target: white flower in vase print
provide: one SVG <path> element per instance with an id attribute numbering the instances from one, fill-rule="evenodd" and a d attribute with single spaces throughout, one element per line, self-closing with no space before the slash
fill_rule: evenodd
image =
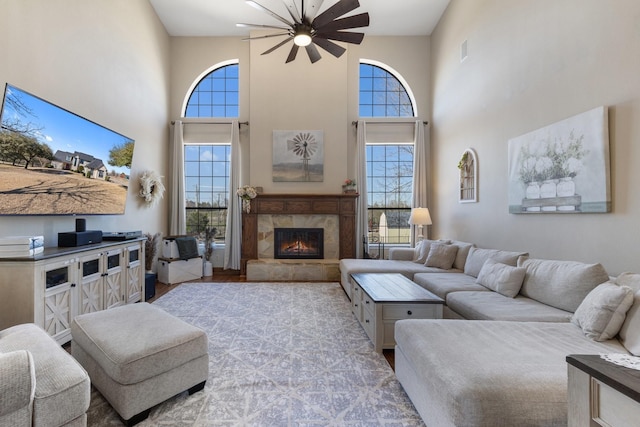
<path id="1" fill-rule="evenodd" d="M 535 166 L 535 171 L 538 176 L 540 180 L 548 179 L 549 173 L 553 166 L 553 162 L 550 157 L 545 156 L 537 159 Z"/>
<path id="2" fill-rule="evenodd" d="M 582 168 L 583 164 L 580 160 L 574 157 L 567 159 L 563 164 L 563 169 L 566 173 L 566 177 L 575 177 L 579 173 Z"/>

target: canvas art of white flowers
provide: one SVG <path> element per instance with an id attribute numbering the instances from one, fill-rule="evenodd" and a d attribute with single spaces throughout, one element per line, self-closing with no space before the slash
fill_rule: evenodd
<path id="1" fill-rule="evenodd" d="M 582 160 L 588 151 L 583 148 L 583 144 L 584 134 L 577 137 L 571 132 L 568 139 L 542 142 L 534 145 L 529 144 L 521 147 L 519 171 L 520 177 L 523 183 L 536 182 L 552 179 L 559 179 L 568 177 L 573 178 L 580 172 L 583 166 Z"/>

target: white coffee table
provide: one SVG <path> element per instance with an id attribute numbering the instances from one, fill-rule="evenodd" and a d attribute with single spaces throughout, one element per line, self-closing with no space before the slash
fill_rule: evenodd
<path id="1" fill-rule="evenodd" d="M 392 349 L 395 345 L 395 321 L 403 319 L 442 319 L 444 300 L 423 288 L 399 273 L 358 273 L 351 275 L 352 289 L 352 311 L 373 343 L 376 351 L 381 353 L 383 349 Z"/>

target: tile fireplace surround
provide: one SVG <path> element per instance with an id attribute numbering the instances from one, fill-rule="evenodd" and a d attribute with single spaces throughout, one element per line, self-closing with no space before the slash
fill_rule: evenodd
<path id="1" fill-rule="evenodd" d="M 247 275 L 247 265 L 250 261 L 253 267 L 282 272 L 282 277 L 270 277 L 274 280 L 286 280 L 289 268 L 304 271 L 304 266 L 310 266 L 312 270 L 333 270 L 329 274 L 335 274 L 339 258 L 356 258 L 355 237 L 355 221 L 357 194 L 307 194 L 303 195 L 285 194 L 261 194 L 252 200 L 250 213 L 242 213 L 242 236 L 241 275 Z M 274 259 L 273 244 L 273 235 L 275 227 L 316 227 L 324 229 L 324 260 L 286 260 Z M 264 273 L 255 279 L 265 280 Z M 318 277 L 317 280 L 326 280 L 326 277 Z M 314 280 L 314 277 L 306 277 L 307 280 Z"/>

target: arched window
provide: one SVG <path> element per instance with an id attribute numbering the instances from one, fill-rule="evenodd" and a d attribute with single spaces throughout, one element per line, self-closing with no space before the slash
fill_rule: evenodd
<path id="1" fill-rule="evenodd" d="M 184 113 L 184 117 L 239 117 L 239 65 L 236 63 L 219 67 L 210 72 L 199 81 L 189 96 Z"/>
<path id="2" fill-rule="evenodd" d="M 222 142 L 219 134 L 220 124 L 191 122 L 186 121 L 185 128 L 184 159 L 185 189 L 185 203 L 187 226 L 187 234 L 196 237 L 202 242 L 213 241 L 223 244 L 226 231 L 226 220 L 230 179 L 231 144 L 224 137 Z M 223 63 L 217 64 L 207 71 L 193 86 L 184 105 L 184 118 L 237 118 L 239 114 L 239 66 L 236 59 Z"/>
<path id="3" fill-rule="evenodd" d="M 367 193 L 370 250 L 374 251 L 382 244 L 406 244 L 410 242 L 410 227 L 408 220 L 411 213 L 414 147 L 413 138 L 413 119 L 405 126 L 410 130 L 408 138 L 405 131 L 400 131 L 404 126 L 394 127 L 399 133 L 394 133 L 388 125 L 367 126 L 366 145 Z M 361 119 L 374 118 L 413 118 L 417 116 L 414 98 L 407 84 L 399 74 L 384 64 L 368 60 L 361 60 L 359 80 L 359 115 Z"/>
<path id="4" fill-rule="evenodd" d="M 381 65 L 361 61 L 360 66 L 360 73 L 359 80 L 360 84 L 359 99 L 359 115 L 361 118 L 368 117 L 416 117 L 414 103 L 409 92 L 396 73 L 390 72 Z"/>

